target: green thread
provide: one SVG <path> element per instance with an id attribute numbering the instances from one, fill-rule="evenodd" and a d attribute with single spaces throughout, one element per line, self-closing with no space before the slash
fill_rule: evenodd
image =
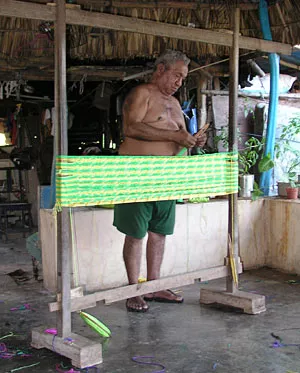
<path id="1" fill-rule="evenodd" d="M 191 157 L 139 156 L 103 156 L 99 157 L 69 156 L 58 156 L 56 164 L 56 180 L 57 184 L 56 193 L 57 202 L 55 208 L 57 212 L 63 207 L 102 205 L 131 202 L 191 198 L 197 198 L 236 193 L 238 189 L 238 175 L 237 152 L 233 153 L 217 153 Z"/>
<path id="2" fill-rule="evenodd" d="M 19 336 L 21 335 L 17 335 L 12 332 L 10 332 L 10 333 L 6 335 L 1 337 L 0 340 L 10 337 L 15 336 Z"/>
<path id="3" fill-rule="evenodd" d="M 9 373 L 12 373 L 19 370 L 24 369 L 31 367 L 36 366 L 40 364 L 40 362 L 37 363 L 25 366 L 21 366 L 21 367 L 10 370 Z"/>

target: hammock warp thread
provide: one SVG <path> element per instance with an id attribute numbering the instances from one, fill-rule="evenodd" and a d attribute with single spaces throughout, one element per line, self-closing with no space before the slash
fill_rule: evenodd
<path id="1" fill-rule="evenodd" d="M 58 156 L 56 160 L 56 203 L 63 207 L 88 206 L 146 201 L 168 200 L 184 198 L 193 198 L 229 194 L 236 193 L 238 189 L 238 153 L 217 153 L 205 155 L 188 157 L 147 156 Z"/>

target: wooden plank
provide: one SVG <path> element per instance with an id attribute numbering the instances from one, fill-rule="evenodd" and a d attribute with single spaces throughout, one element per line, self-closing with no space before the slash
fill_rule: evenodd
<path id="1" fill-rule="evenodd" d="M 300 71 L 300 65 L 295 65 L 297 64 L 287 62 L 281 59 L 280 62 L 279 60 L 280 65 L 292 68 L 293 69 Z M 267 59 L 270 57 L 266 56 L 261 56 L 265 59 Z"/>
<path id="2" fill-rule="evenodd" d="M 233 27 L 233 43 L 230 55 L 230 70 L 229 93 L 229 120 L 228 139 L 229 151 L 237 151 L 238 147 L 237 131 L 238 119 L 238 86 L 239 64 L 239 41 L 240 19 L 240 8 L 235 8 L 232 15 Z M 226 280 L 227 290 L 228 292 L 232 292 L 238 288 L 238 285 L 235 272 L 237 266 L 238 252 L 238 199 L 237 192 L 228 196 L 228 237 L 227 258 L 233 257 L 232 269 L 229 274 Z"/>
<path id="3" fill-rule="evenodd" d="M 127 75 L 121 80 L 125 81 L 135 79 L 143 76 L 148 75 L 153 73 L 153 69 L 149 70 L 147 70 L 137 73 L 129 75 Z"/>
<path id="4" fill-rule="evenodd" d="M 68 24 L 82 25 L 101 28 L 121 31 L 134 32 L 162 37 L 166 37 L 220 45 L 232 46 L 232 37 L 230 34 L 204 29 L 198 29 L 135 18 L 133 17 L 127 17 L 104 13 L 72 9 L 66 9 L 66 20 Z M 12 0 L 8 1 L 4 0 L 0 0 L 0 15 L 4 16 L 55 21 L 55 9 L 49 6 L 37 4 L 21 2 Z M 240 36 L 240 48 L 254 50 L 290 55 L 292 51 L 291 45 L 259 39 Z"/>
<path id="5" fill-rule="evenodd" d="M 50 327 L 40 327 L 32 330 L 32 339 L 31 346 L 38 349 L 46 348 L 59 354 L 71 359 L 73 365 L 81 369 L 92 366 L 102 363 L 102 345 L 98 342 L 96 342 L 74 333 L 70 333 L 67 337 L 72 339 L 72 341 L 67 343 L 65 339 L 58 336 L 53 335 L 43 332 Z"/>
<path id="6" fill-rule="evenodd" d="M 75 298 L 82 297 L 83 295 L 83 288 L 81 287 L 75 287 L 77 288 L 73 288 L 70 290 L 71 296 L 71 298 Z M 61 292 L 60 294 L 59 292 L 57 295 L 57 301 L 61 302 L 62 296 Z"/>
<path id="7" fill-rule="evenodd" d="M 215 4 L 198 3 L 194 1 L 192 2 L 185 2 L 183 3 L 179 1 L 149 1 L 145 2 L 129 1 L 102 0 L 76 0 L 76 3 L 80 5 L 90 6 L 94 7 L 95 6 L 100 7 L 131 8 L 157 8 L 155 9 L 164 8 L 170 8 L 189 9 L 193 10 L 200 9 L 209 9 L 211 8 L 215 10 L 218 6 Z M 239 5 L 242 10 L 253 10 L 258 8 L 258 5 L 253 3 L 254 4 L 241 4 Z M 28 0 L 28 2 L 33 2 L 42 4 L 46 4 L 50 0 Z M 224 6 L 221 3 L 220 7 Z M 71 5 L 70 3 L 65 5 Z"/>
<path id="8" fill-rule="evenodd" d="M 93 71 L 89 69 L 87 70 L 79 70 L 75 72 L 67 72 L 67 81 L 80 81 L 85 73 L 87 75 L 85 80 L 90 81 L 102 81 L 106 79 L 113 80 L 122 80 L 126 73 L 119 71 L 115 71 L 103 70 Z M 49 81 L 54 81 L 54 71 L 48 72 L 50 71 L 30 70 L 22 70 L 18 69 L 17 71 L 21 74 L 22 78 L 26 80 Z M 15 80 L 16 76 L 16 70 L 10 71 L 1 71 L 0 67 L 0 80 Z"/>
<path id="9" fill-rule="evenodd" d="M 218 9 L 218 5 L 218 4 L 209 4 L 201 3 L 193 1 L 194 2 L 170 1 L 149 1 L 140 3 L 136 1 L 118 1 L 112 0 L 111 3 L 112 7 L 120 8 L 124 7 L 129 8 L 165 8 L 170 9 L 168 8 L 187 9 L 191 10 L 210 9 Z M 258 8 L 257 4 L 240 4 L 241 9 L 246 10 L 252 10 Z M 90 3 L 90 0 L 78 0 L 78 3 Z M 225 5 L 220 4 L 219 8 L 221 8 Z M 99 0 L 94 0 L 95 4 Z"/>
<path id="10" fill-rule="evenodd" d="M 56 118 L 54 139 L 55 143 L 54 160 L 56 155 L 68 155 L 67 103 L 66 66 L 66 9 L 64 0 L 57 0 L 56 13 L 55 42 L 55 114 Z M 58 287 L 62 295 L 62 308 L 57 316 L 57 329 L 59 337 L 67 337 L 71 332 L 71 267 L 70 244 L 69 240 L 70 232 L 68 209 L 63 207 L 61 211 L 57 213 L 57 260 L 58 282 Z"/>
<path id="11" fill-rule="evenodd" d="M 201 94 L 212 95 L 228 96 L 229 95 L 229 91 L 225 90 L 206 90 L 202 89 L 200 92 Z M 284 94 L 280 94 L 279 96 L 279 99 L 300 99 L 300 93 L 288 93 Z M 239 97 L 245 97 L 262 98 L 262 95 L 259 93 L 251 93 L 253 94 L 248 93 L 246 94 L 239 91 L 238 94 Z M 263 98 L 268 98 L 269 96 L 269 94 L 263 94 Z"/>
<path id="12" fill-rule="evenodd" d="M 42 250 L 42 263 L 44 263 L 43 268 L 43 284 L 45 288 L 51 291 L 54 291 L 54 289 L 57 289 L 57 251 L 56 247 L 57 243 L 56 241 L 57 233 L 56 222 L 51 214 L 46 210 L 42 209 L 39 211 L 40 219 L 40 229 L 39 231 L 41 243 L 41 247 L 47 247 L 49 250 Z"/>
<path id="13" fill-rule="evenodd" d="M 251 314 L 258 314 L 266 311 L 265 300 L 265 296 L 257 294 L 249 293 L 241 291 L 234 291 L 233 293 L 229 292 L 210 289 L 203 289 L 203 287 L 200 291 L 200 304 L 218 304 L 235 307 L 236 308 L 242 309 L 244 313 Z"/>
<path id="14" fill-rule="evenodd" d="M 92 294 L 88 294 L 81 297 L 71 298 L 71 312 L 79 311 L 83 309 L 85 309 L 92 308 L 96 306 L 96 300 L 95 295 L 93 292 Z M 57 302 L 53 302 L 48 304 L 49 311 L 51 312 L 55 312 L 60 310 L 61 308 L 61 303 L 62 302 L 58 301 Z"/>
<path id="15" fill-rule="evenodd" d="M 198 117 L 198 128 L 202 128 L 207 122 L 207 99 L 206 101 L 207 96 L 205 94 L 201 94 L 200 91 L 205 88 L 207 87 L 207 77 L 202 74 L 197 74 L 199 75 L 197 81 L 198 85 L 197 86 L 197 97 Z"/>
<path id="16" fill-rule="evenodd" d="M 71 299 L 71 306 L 72 312 L 87 308 L 94 307 L 96 302 L 104 300 L 107 304 L 124 299 L 166 289 L 193 284 L 195 279 L 201 279 L 201 281 L 207 281 L 218 278 L 225 277 L 228 275 L 228 266 L 219 266 L 183 274 L 171 276 L 157 280 L 146 282 L 139 284 L 130 285 L 108 290 L 93 293 L 80 298 Z M 58 311 L 61 307 L 60 302 L 53 302 L 49 304 L 50 312 Z M 239 273 L 242 273 L 242 265 L 239 263 L 238 268 Z"/>

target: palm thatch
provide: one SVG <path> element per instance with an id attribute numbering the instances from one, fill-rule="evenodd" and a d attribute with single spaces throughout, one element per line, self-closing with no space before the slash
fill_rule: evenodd
<path id="1" fill-rule="evenodd" d="M 186 1 L 125 1 L 77 0 L 77 4 L 84 10 L 118 15 L 196 28 L 220 31 L 220 33 L 231 32 L 231 16 L 234 3 L 239 3 L 241 10 L 241 16 L 240 33 L 245 36 L 263 39 L 259 19 L 258 0 L 232 1 L 228 0 Z M 148 35 L 82 26 L 69 25 L 67 30 L 68 36 L 68 58 L 80 64 L 101 64 L 105 61 L 113 59 L 126 60 L 136 58 L 144 58 L 151 59 L 167 48 L 182 50 L 191 57 L 203 61 L 213 61 L 229 55 L 229 48 L 225 46 Z M 0 59 L 3 70 L 9 71 L 31 66 L 46 70 L 53 67 L 54 55 L 54 43 L 46 32 L 40 30 L 42 21 L 0 16 Z M 269 11 L 271 28 L 273 40 L 293 45 L 300 44 L 300 2 L 296 0 L 269 0 Z M 45 3 L 47 0 L 35 0 L 39 3 Z"/>

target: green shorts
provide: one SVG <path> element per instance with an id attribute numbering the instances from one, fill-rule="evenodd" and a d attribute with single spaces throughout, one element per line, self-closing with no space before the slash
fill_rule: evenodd
<path id="1" fill-rule="evenodd" d="M 169 235 L 173 234 L 175 222 L 175 207 L 176 201 L 172 200 L 170 201 L 140 202 L 115 205 L 114 210 L 114 220 L 113 225 L 121 232 L 129 236 L 140 239 L 144 237 L 148 231 L 164 235 Z"/>

